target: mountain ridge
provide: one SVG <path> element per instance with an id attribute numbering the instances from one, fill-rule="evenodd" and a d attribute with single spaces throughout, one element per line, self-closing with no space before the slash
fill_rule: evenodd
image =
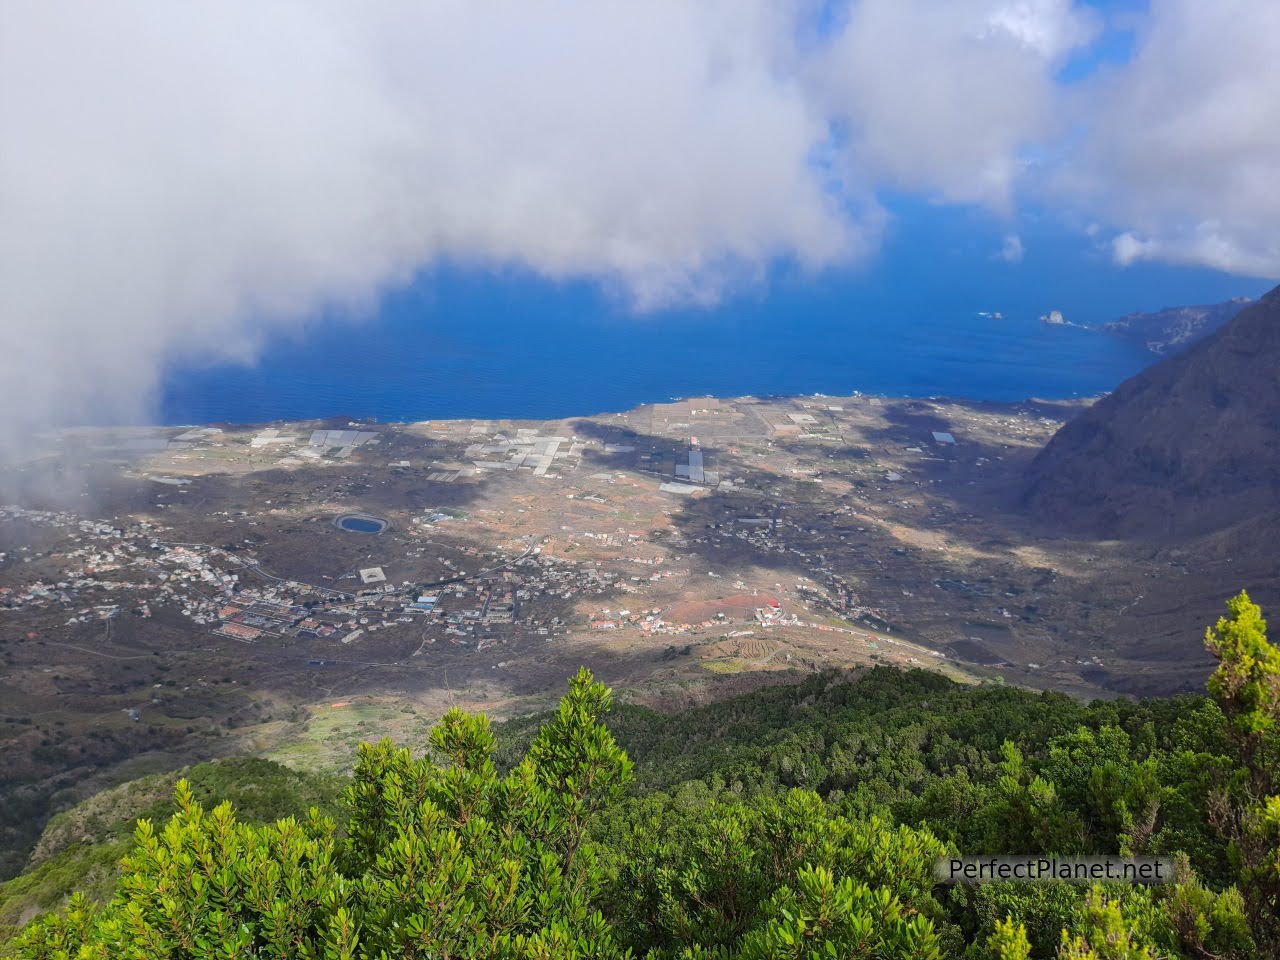
<path id="1" fill-rule="evenodd" d="M 1280 289 L 1276 287 L 1205 339 L 1135 375 L 1060 429 L 1027 469 L 1023 503 L 1055 527 L 1107 538 L 1179 539 L 1211 534 L 1248 520 L 1275 519 L 1280 496 L 1280 351 Z"/>
<path id="2" fill-rule="evenodd" d="M 1237 297 L 1217 304 L 1166 307 L 1159 310 L 1134 312 L 1095 327 L 1101 331 L 1140 345 L 1158 356 L 1170 355 L 1195 343 L 1210 335 L 1255 301 L 1248 297 Z"/>

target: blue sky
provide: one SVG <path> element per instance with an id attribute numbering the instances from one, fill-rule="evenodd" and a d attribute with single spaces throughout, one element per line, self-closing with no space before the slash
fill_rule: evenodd
<path id="1" fill-rule="evenodd" d="M 1082 5 L 1097 11 L 1101 18 L 1101 30 L 1095 40 L 1085 48 L 1074 52 L 1057 72 L 1057 79 L 1065 84 L 1075 82 L 1089 75 L 1100 66 L 1126 64 L 1133 55 L 1137 39 L 1136 32 L 1148 12 L 1149 4 L 1143 0 L 1090 0 Z"/>

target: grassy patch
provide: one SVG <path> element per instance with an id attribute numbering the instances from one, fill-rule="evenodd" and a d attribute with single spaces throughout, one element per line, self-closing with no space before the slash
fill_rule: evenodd
<path id="1" fill-rule="evenodd" d="M 348 770 L 353 762 L 358 744 L 389 737 L 398 743 L 409 745 L 423 745 L 434 722 L 416 713 L 406 713 L 402 706 L 382 702 L 355 701 L 342 706 L 326 705 L 313 707 L 308 720 L 289 737 L 265 753 L 269 758 L 299 770 L 323 773 L 333 773 Z"/>

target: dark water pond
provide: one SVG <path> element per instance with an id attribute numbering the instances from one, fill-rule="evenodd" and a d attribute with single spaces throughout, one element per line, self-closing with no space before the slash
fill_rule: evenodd
<path id="1" fill-rule="evenodd" d="M 335 521 L 337 526 L 341 529 L 351 532 L 374 534 L 381 533 L 388 525 L 387 521 L 377 518 L 360 515 L 348 515 L 339 518 Z"/>

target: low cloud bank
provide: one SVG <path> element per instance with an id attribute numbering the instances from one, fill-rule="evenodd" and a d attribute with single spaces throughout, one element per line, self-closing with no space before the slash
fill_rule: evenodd
<path id="1" fill-rule="evenodd" d="M 470 0 L 75 5 L 59 1 L 0 6 L 0 402 L 6 407 L 0 454 L 36 429 L 89 419 L 145 417 L 166 365 L 181 358 L 252 359 L 264 341 L 325 310 L 369 312 L 383 293 L 438 261 L 520 266 L 551 278 L 595 278 L 641 309 L 716 301 L 783 261 L 814 271 L 857 261 L 875 250 L 887 217 L 876 196 L 889 188 L 1014 215 L 1021 199 L 1051 200 L 1108 226 L 1118 262 L 1157 257 L 1255 274 L 1280 273 L 1275 224 L 1280 217 L 1280 93 L 1273 50 L 1280 9 L 1265 2 L 1166 0 L 1140 21 L 1133 60 L 1065 85 L 1058 75 L 1106 26 L 1097 12 L 1062 0 L 859 0 L 843 5 L 801 0 L 650 0 L 646 3 Z M 1001 256 L 1016 264 L 1022 244 L 1011 232 Z"/>

